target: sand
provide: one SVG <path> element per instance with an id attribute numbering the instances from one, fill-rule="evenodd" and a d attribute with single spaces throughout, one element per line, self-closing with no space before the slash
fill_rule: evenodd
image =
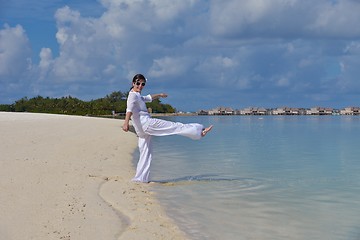
<path id="1" fill-rule="evenodd" d="M 0 112 L 0 233 L 1 239 L 12 240 L 47 239 L 80 240 L 145 239 L 186 239 L 185 235 L 166 214 L 162 208 L 147 184 L 134 183 L 130 181 L 134 174 L 134 167 L 132 163 L 132 154 L 137 146 L 137 136 L 131 132 L 126 133 L 121 130 L 122 120 L 60 115 L 24 113 L 10 113 Z"/>

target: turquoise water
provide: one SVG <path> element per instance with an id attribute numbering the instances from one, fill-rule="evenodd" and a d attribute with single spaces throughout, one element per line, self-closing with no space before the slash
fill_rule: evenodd
<path id="1" fill-rule="evenodd" d="M 199 116 L 195 117 L 172 117 L 167 119 L 173 121 L 202 123 L 207 126 L 213 123 L 214 129 L 208 136 L 200 141 L 194 141 L 180 136 L 158 137 L 154 139 L 154 156 L 151 171 L 151 179 L 159 183 L 152 187 L 169 214 L 188 235 L 190 239 L 345 239 L 360 239 L 360 117 L 352 116 Z"/>

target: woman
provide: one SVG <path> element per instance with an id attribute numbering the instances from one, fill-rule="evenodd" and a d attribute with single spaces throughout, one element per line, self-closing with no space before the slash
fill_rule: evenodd
<path id="1" fill-rule="evenodd" d="M 150 117 L 145 103 L 150 102 L 155 99 L 166 98 L 167 94 L 163 93 L 144 96 L 141 96 L 141 92 L 146 84 L 146 78 L 141 74 L 136 74 L 133 78 L 132 87 L 129 93 L 127 101 L 126 117 L 122 128 L 126 133 L 129 129 L 129 122 L 131 117 L 132 123 L 139 138 L 138 141 L 138 145 L 140 153 L 140 157 L 137 165 L 136 174 L 132 180 L 138 182 L 143 182 L 148 183 L 149 181 L 150 166 L 152 159 L 152 151 L 151 136 L 157 136 L 180 135 L 188 137 L 195 140 L 201 139 L 203 137 L 211 130 L 213 126 L 209 126 L 208 128 L 204 128 L 203 125 L 195 123 L 187 124 L 176 122 L 172 122 Z"/>

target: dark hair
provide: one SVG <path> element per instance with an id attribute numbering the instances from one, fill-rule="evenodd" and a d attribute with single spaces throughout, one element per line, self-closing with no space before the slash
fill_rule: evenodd
<path id="1" fill-rule="evenodd" d="M 136 74 L 133 78 L 132 82 L 135 83 L 136 81 L 143 80 L 145 83 L 146 81 L 146 77 L 145 79 L 144 75 L 140 74 Z M 133 89 L 133 85 L 130 89 L 130 90 Z"/>
<path id="2" fill-rule="evenodd" d="M 140 74 L 136 74 L 133 78 L 133 81 L 131 82 L 135 83 L 137 81 L 142 80 L 146 82 L 146 77 L 145 79 L 144 75 Z"/>

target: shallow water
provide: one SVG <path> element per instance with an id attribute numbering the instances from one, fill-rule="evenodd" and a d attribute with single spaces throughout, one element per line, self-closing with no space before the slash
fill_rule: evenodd
<path id="1" fill-rule="evenodd" d="M 151 179 L 159 183 L 152 187 L 169 214 L 192 239 L 349 239 L 360 239 L 360 117 L 351 116 L 219 116 L 200 116 L 196 117 L 172 117 L 167 120 L 186 122 L 199 122 L 205 125 L 214 124 L 214 129 L 208 136 L 200 141 L 194 141 L 180 136 L 160 137 L 154 139 L 154 158 L 151 170 Z"/>

